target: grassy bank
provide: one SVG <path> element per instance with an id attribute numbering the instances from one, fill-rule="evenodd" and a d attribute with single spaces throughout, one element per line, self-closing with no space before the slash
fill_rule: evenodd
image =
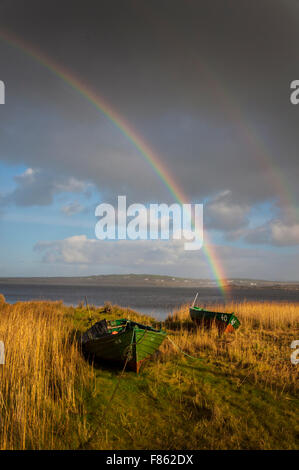
<path id="1" fill-rule="evenodd" d="M 189 318 L 187 307 L 183 307 L 161 325 L 167 330 L 170 339 L 182 350 L 199 360 L 186 357 L 168 339 L 163 343 L 158 354 L 149 361 L 139 376 L 132 372 L 125 372 L 120 380 L 120 368 L 89 364 L 82 356 L 78 340 L 80 333 L 93 323 L 103 318 L 109 319 L 126 317 L 156 326 L 155 320 L 116 306 L 106 305 L 102 308 L 66 307 L 62 303 L 34 302 L 11 305 L 1 302 L 0 307 L 0 340 L 5 342 L 6 364 L 0 367 L 0 449 L 7 449 L 193 449 L 291 449 L 298 448 L 298 366 L 292 365 L 290 359 L 292 340 L 299 339 L 299 304 L 249 303 L 226 305 L 226 311 L 235 311 L 242 324 L 236 333 L 220 338 L 216 329 L 195 328 Z M 112 404 L 109 399 L 119 381 L 119 387 Z"/>

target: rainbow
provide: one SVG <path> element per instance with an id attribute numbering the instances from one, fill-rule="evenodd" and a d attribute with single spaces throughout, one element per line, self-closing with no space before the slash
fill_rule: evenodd
<path id="1" fill-rule="evenodd" d="M 175 199 L 180 204 L 188 204 L 188 199 L 176 181 L 171 173 L 163 164 L 161 160 L 153 150 L 148 145 L 141 136 L 137 134 L 130 124 L 97 93 L 92 90 L 79 79 L 74 76 L 64 67 L 54 61 L 41 51 L 34 46 L 20 39 L 11 33 L 1 29 L 0 32 L 0 38 L 9 45 L 14 47 L 22 51 L 65 82 L 88 101 L 109 119 L 132 144 L 149 164 Z M 203 250 L 211 268 L 213 275 L 224 298 L 229 294 L 229 288 L 223 268 L 215 249 L 208 239 L 207 233 L 204 234 L 205 242 L 203 246 Z"/>
<path id="2" fill-rule="evenodd" d="M 253 150 L 252 155 L 263 171 L 270 184 L 274 187 L 276 196 L 284 208 L 293 207 L 296 220 L 299 221 L 299 210 L 296 199 L 292 193 L 289 182 L 280 170 L 276 167 L 274 159 L 270 156 L 265 144 L 255 128 L 244 116 L 239 105 L 236 100 L 234 95 L 223 85 L 222 81 L 217 78 L 218 75 L 211 68 L 207 62 L 201 55 L 199 60 L 197 49 L 196 52 L 189 50 L 188 53 L 194 67 L 198 67 L 200 74 L 204 76 L 209 84 L 216 102 L 221 103 L 223 108 L 230 119 L 237 125 L 244 140 Z M 162 19 L 162 17 L 154 16 L 154 12 L 149 5 L 143 3 L 142 8 L 145 12 L 144 16 L 156 30 L 156 35 L 171 43 L 172 48 L 178 39 L 177 31 L 172 27 L 170 23 Z M 198 30 L 198 42 L 200 43 L 202 39 Z"/>
<path id="3" fill-rule="evenodd" d="M 254 127 L 244 117 L 233 95 L 223 88 L 223 86 L 215 77 L 208 66 L 201 61 L 201 68 L 207 76 L 210 84 L 215 92 L 218 102 L 222 102 L 222 105 L 231 120 L 235 122 L 238 125 L 244 140 L 246 141 L 253 150 L 253 156 L 263 171 L 270 184 L 275 188 L 275 192 L 282 205 L 284 208 L 293 207 L 296 218 L 299 222 L 299 211 L 297 205 L 296 199 L 292 193 L 289 183 L 284 175 L 276 166 L 273 158 L 271 158 L 265 144 Z"/>

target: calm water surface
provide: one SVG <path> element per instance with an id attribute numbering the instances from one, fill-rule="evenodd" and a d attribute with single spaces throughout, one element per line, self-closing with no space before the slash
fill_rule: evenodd
<path id="1" fill-rule="evenodd" d="M 118 304 L 124 307 L 129 307 L 146 314 L 149 314 L 159 319 L 163 319 L 180 305 L 192 302 L 197 288 L 176 288 L 144 287 L 90 286 L 76 286 L 34 285 L 20 285 L 4 284 L 0 283 L 0 292 L 4 294 L 7 302 L 14 303 L 19 301 L 40 300 L 61 300 L 66 304 L 75 306 L 87 296 L 88 302 L 98 306 L 103 305 L 107 300 L 113 304 Z M 237 301 L 251 300 L 266 301 L 282 301 L 299 302 L 299 291 L 293 290 L 285 290 L 270 288 L 231 289 L 231 299 Z M 224 301 L 222 296 L 218 289 L 214 288 L 203 288 L 199 290 L 198 305 L 218 303 L 223 303 Z"/>

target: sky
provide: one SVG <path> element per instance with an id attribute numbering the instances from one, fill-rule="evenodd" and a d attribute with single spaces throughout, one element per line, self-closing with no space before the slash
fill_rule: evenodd
<path id="1" fill-rule="evenodd" d="M 250 278 L 299 282 L 299 166 L 298 143 L 299 107 L 290 102 L 290 82 L 299 79 L 299 3 L 294 0 L 150 0 L 104 0 L 68 1 L 2 0 L 0 6 L 0 80 L 5 83 L 5 104 L 0 107 L 0 276 L 69 276 L 134 272 L 203 278 L 213 278 L 213 265 L 216 261 L 227 278 Z M 95 207 L 101 203 L 117 204 L 118 195 L 126 195 L 128 204 L 175 203 L 174 196 L 137 147 L 105 113 L 31 53 L 33 49 L 63 69 L 86 89 L 98 96 L 121 121 L 126 123 L 162 165 L 166 173 L 191 203 L 204 204 L 204 242 L 214 250 L 214 262 L 203 250 L 188 252 L 183 249 L 184 242 L 176 240 L 128 240 L 100 241 L 95 237 Z"/>

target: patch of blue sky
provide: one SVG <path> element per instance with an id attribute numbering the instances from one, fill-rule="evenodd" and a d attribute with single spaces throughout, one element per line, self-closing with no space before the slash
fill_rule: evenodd
<path id="1" fill-rule="evenodd" d="M 16 187 L 15 176 L 21 174 L 25 172 L 27 168 L 28 167 L 22 164 L 8 164 L 0 160 L 0 194 L 5 194 L 11 192 Z"/>

